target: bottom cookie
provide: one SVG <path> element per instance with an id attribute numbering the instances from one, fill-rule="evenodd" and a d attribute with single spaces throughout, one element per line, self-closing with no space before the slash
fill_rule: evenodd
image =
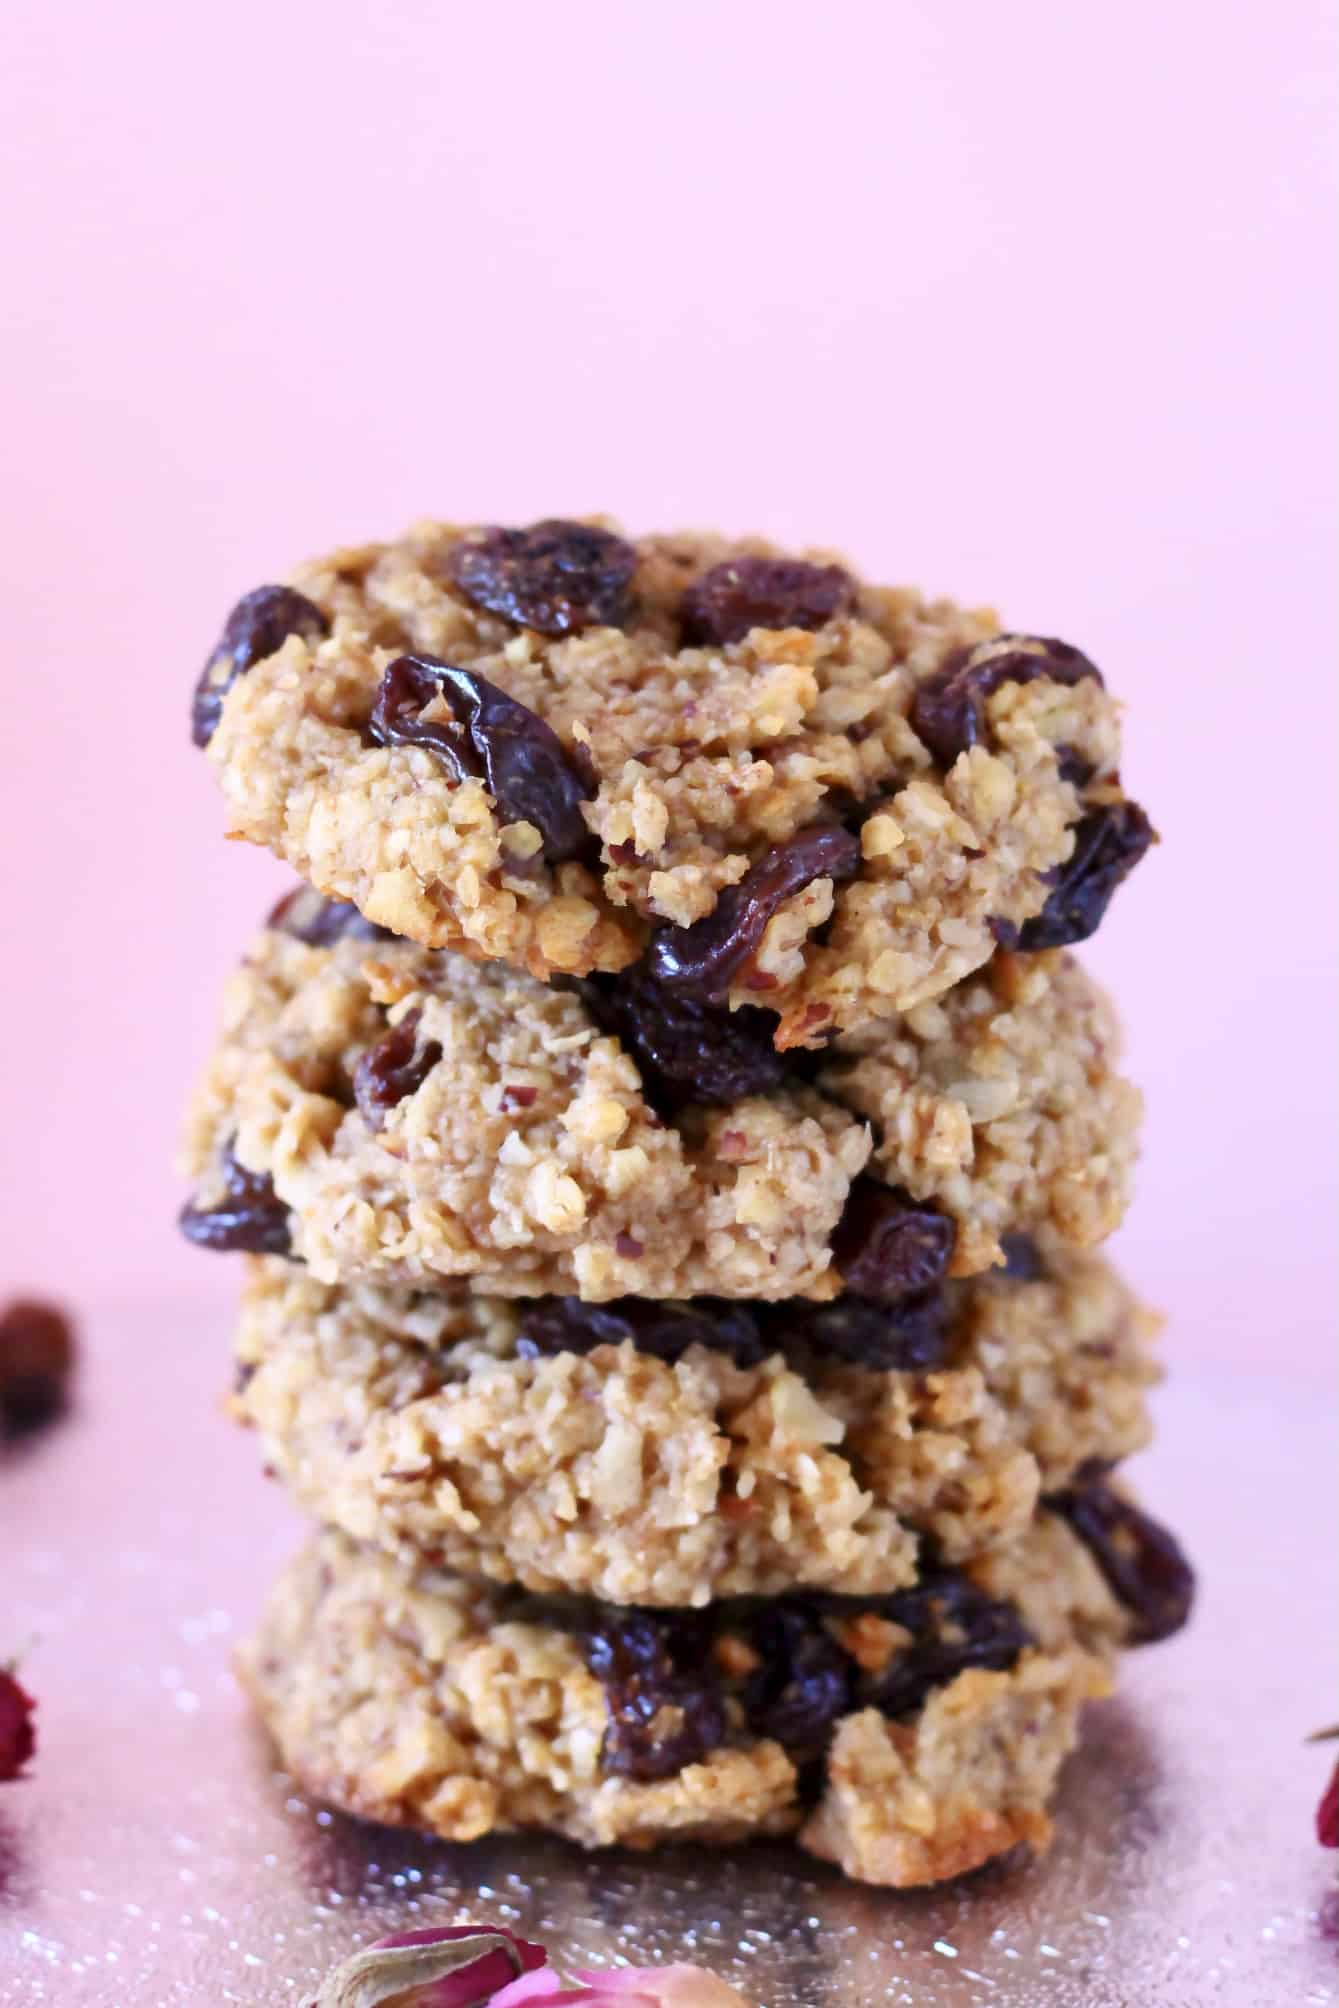
<path id="1" fill-rule="evenodd" d="M 530 1597 L 429 1572 L 417 1575 L 330 1532 L 316 1536 L 280 1579 L 238 1668 L 288 1771 L 315 1797 L 357 1815 L 463 1842 L 497 1830 L 544 1829 L 588 1845 L 650 1846 L 684 1840 L 723 1845 L 783 1833 L 859 1880 L 902 1887 L 952 1878 L 1024 1843 L 1039 1851 L 1050 1839 L 1049 1801 L 1085 1701 L 1106 1694 L 1120 1647 L 1172 1629 L 1188 1609 L 1190 1576 L 1169 1538 L 1102 1485 L 1091 1490 L 1125 1520 L 1102 1546 L 1080 1536 L 1064 1507 L 1044 1510 L 1017 1544 L 963 1570 L 938 1570 L 892 1596 L 861 1600 L 808 1593 L 770 1600 L 737 1599 L 693 1611 L 659 1611 Z M 1141 1608 L 1140 1569 L 1152 1557 L 1162 1606 Z"/>

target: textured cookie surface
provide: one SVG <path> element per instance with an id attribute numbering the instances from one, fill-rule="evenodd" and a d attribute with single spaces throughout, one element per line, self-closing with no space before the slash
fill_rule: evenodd
<path id="1" fill-rule="evenodd" d="M 242 1307 L 235 1414 L 258 1430 L 264 1455 L 314 1518 L 406 1559 L 549 1592 L 571 1591 L 619 1603 L 679 1605 L 808 1585 L 846 1593 L 891 1591 L 914 1581 L 927 1540 L 952 1563 L 1013 1540 L 1031 1521 L 1039 1496 L 1069 1485 L 1084 1467 L 1113 1464 L 1146 1442 L 1151 1325 L 1105 1262 L 1055 1250 L 1042 1277 L 949 1285 L 933 1371 L 874 1371 L 827 1355 L 810 1339 L 787 1345 L 785 1307 L 761 1328 L 786 1344 L 779 1352 L 692 1343 L 671 1359 L 622 1343 L 537 1355 L 524 1303 L 457 1291 L 439 1296 L 315 1282 L 297 1266 L 274 1258 L 253 1265 Z"/>
<path id="2" fill-rule="evenodd" d="M 500 1829 L 545 1828 L 589 1845 L 649 1846 L 685 1838 L 719 1845 L 788 1831 L 855 1877 L 902 1886 L 959 1874 L 1023 1841 L 1042 1847 L 1050 1834 L 1046 1807 L 1084 1700 L 1107 1691 L 1111 1656 L 1125 1636 L 1125 1620 L 1084 1550 L 1058 1519 L 1044 1515 L 1014 1555 L 1011 1606 L 987 1604 L 968 1580 L 926 1593 L 947 1613 L 969 1613 L 966 1644 L 944 1646 L 932 1665 L 904 1626 L 872 1609 L 796 1607 L 762 1669 L 756 1641 L 774 1636 L 776 1609 L 722 1606 L 691 1677 L 657 1665 L 658 1633 L 630 1631 L 628 1614 L 595 1605 L 576 1621 L 437 1574 L 417 1578 L 329 1533 L 316 1538 L 277 1584 L 239 1669 L 286 1767 L 307 1791 L 341 1808 L 385 1823 L 416 1826 L 460 1842 Z M 662 1703 L 647 1720 L 627 1675 L 630 1653 Z M 915 1664 L 913 1684 L 898 1681 L 900 1668 Z"/>
<path id="3" fill-rule="evenodd" d="M 706 1294 L 762 1299 L 884 1293 L 1000 1263 L 1003 1235 L 1044 1229 L 1079 1247 L 1095 1244 L 1117 1225 L 1126 1202 L 1140 1110 L 1137 1092 L 1114 1070 L 1118 1038 L 1110 1006 L 1067 954 L 1003 954 L 944 997 L 796 1061 L 750 1044 L 749 1018 L 724 1012 L 663 1035 L 664 1021 L 628 1014 L 628 992 L 550 987 L 517 972 L 349 928 L 350 908 L 316 906 L 265 930 L 228 987 L 221 1038 L 195 1097 L 188 1140 L 188 1167 L 199 1183 L 188 1228 L 214 1245 L 297 1254 L 317 1276 L 431 1285 L 462 1277 L 488 1293 L 674 1298 Z M 923 1209 L 908 1266 L 897 1206 Z"/>
<path id="4" fill-rule="evenodd" d="M 1114 886 L 1152 839 L 1146 820 L 1121 794 L 1116 707 L 1091 663 L 1066 645 L 1001 634 L 994 615 L 863 583 L 822 556 L 787 560 L 757 542 L 655 535 L 632 544 L 597 526 L 551 523 L 527 532 L 477 531 L 429 521 L 395 542 L 339 551 L 294 573 L 290 589 L 261 588 L 233 611 L 196 695 L 195 727 L 222 784 L 232 833 L 269 846 L 321 891 L 355 902 L 370 919 L 407 938 L 550 975 L 620 970 L 646 953 L 688 993 L 772 1006 L 779 1045 L 804 1044 L 924 1002 L 987 961 L 1000 939 L 1056 947 L 1093 931 Z"/>

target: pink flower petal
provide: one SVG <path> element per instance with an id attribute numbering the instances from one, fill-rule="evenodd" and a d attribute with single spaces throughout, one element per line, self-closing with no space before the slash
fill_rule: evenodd
<path id="1" fill-rule="evenodd" d="M 575 1976 L 597 1990 L 597 2001 L 608 1999 L 611 2008 L 640 2008 L 640 1999 L 646 1997 L 654 2008 L 750 2008 L 739 1992 L 700 1966 L 677 1963 L 669 1966 L 639 1969 L 626 1968 L 607 1972 L 581 1971 Z"/>
<path id="2" fill-rule="evenodd" d="M 567 1988 L 552 1967 L 535 1971 L 513 1982 L 494 1997 L 489 2008 L 540 2008 L 564 2008 L 564 2004 L 572 2004 L 572 2008 L 599 2008 L 599 1997 L 587 1987 Z M 626 1995 L 619 2008 L 628 2008 Z M 648 2008 L 657 2008 L 653 2001 L 648 2003 Z"/>

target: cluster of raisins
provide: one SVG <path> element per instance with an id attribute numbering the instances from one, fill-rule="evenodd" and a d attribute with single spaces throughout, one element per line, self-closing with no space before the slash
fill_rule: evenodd
<path id="1" fill-rule="evenodd" d="M 541 1297 L 526 1304 L 518 1332 L 517 1353 L 527 1359 L 569 1352 L 585 1354 L 600 1346 L 630 1342 L 639 1350 L 673 1364 L 695 1345 L 725 1354 L 739 1368 L 751 1368 L 778 1352 L 801 1368 L 836 1361 L 876 1371 L 928 1371 L 942 1364 L 946 1354 L 945 1309 L 942 1293 L 928 1290 L 890 1306 L 845 1297 L 826 1304 L 792 1300 L 770 1305 L 705 1297 L 674 1303 L 631 1297 L 591 1304 L 574 1297 Z"/>
<path id="2" fill-rule="evenodd" d="M 930 1693 L 971 1667 L 1007 1670 L 1032 1639 L 1015 1607 L 990 1597 L 957 1570 L 939 1568 L 911 1589 L 869 1599 L 802 1592 L 771 1600 L 728 1600 L 700 1611 L 530 1604 L 535 1613 L 570 1626 L 580 1641 L 587 1665 L 603 1685 L 610 1719 L 601 1759 L 607 1772 L 647 1780 L 671 1775 L 736 1736 L 771 1737 L 802 1765 L 821 1757 L 840 1718 L 867 1707 L 898 1719 L 916 1712 Z M 892 1630 L 886 1662 L 872 1671 L 842 1645 L 843 1625 L 869 1617 L 886 1620 Z"/>

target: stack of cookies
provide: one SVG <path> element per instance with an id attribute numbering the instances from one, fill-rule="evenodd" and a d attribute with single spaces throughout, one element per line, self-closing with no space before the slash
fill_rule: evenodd
<path id="1" fill-rule="evenodd" d="M 607 524 L 550 520 L 522 530 L 422 523 L 397 542 L 344 549 L 241 601 L 200 677 L 193 716 L 237 836 L 268 846 L 299 873 L 236 973 L 190 1123 L 190 1239 L 247 1255 L 233 1408 L 320 1529 L 274 1589 L 242 1674 L 290 1772 L 329 1804 L 462 1841 L 499 1829 L 546 1829 L 591 1845 L 783 1835 L 871 1883 L 929 1883 L 1050 1835 L 1047 1807 L 1085 1700 L 1107 1693 L 1122 1649 L 1173 1632 L 1188 1614 L 1192 1576 L 1175 1542 L 1111 1475 L 1146 1439 L 1153 1322 L 1096 1250 L 1126 1208 L 1139 1119 L 1107 1000 L 1072 955 L 1154 834 L 1119 782 L 1118 710 L 1093 662 L 1061 641 L 1001 632 L 995 615 L 860 582 L 840 561 L 699 535 L 626 540 Z"/>

